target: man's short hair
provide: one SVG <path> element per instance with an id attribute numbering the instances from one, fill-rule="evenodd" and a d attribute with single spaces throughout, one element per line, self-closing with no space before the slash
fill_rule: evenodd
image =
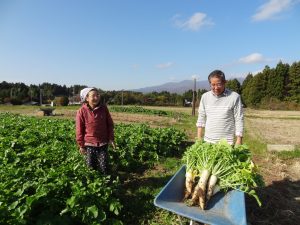
<path id="1" fill-rule="evenodd" d="M 221 79 L 222 82 L 225 82 L 226 81 L 225 74 L 220 70 L 215 70 L 211 72 L 208 77 L 208 81 L 210 82 L 211 78 L 215 77 Z"/>

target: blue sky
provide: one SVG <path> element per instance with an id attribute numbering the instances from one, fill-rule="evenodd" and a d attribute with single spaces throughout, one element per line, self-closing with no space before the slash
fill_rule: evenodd
<path id="1" fill-rule="evenodd" d="M 289 64 L 300 60 L 300 0 L 150 0 L 0 0 L 0 81 L 15 82 L 23 82 L 27 84 L 36 84 L 47 82 L 70 86 L 76 84 L 92 86 L 106 90 L 133 89 L 196 78 L 200 80 L 206 80 L 209 73 L 216 68 L 224 71 L 228 79 L 235 77 L 245 77 L 249 72 L 256 73 L 260 71 L 267 65 L 274 67 L 280 60 Z"/>

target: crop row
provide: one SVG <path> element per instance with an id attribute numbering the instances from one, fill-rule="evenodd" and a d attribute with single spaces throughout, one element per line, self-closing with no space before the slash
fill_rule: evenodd
<path id="1" fill-rule="evenodd" d="M 171 117 L 182 117 L 186 116 L 182 113 L 172 111 L 168 111 L 156 109 L 147 109 L 140 106 L 110 106 L 109 108 L 111 112 L 119 112 L 132 113 L 136 113 L 149 115 L 153 115 Z"/>
<path id="2" fill-rule="evenodd" d="M 108 176 L 103 176 L 87 168 L 83 158 L 79 153 L 75 141 L 74 120 L 44 119 L 7 114 L 0 114 L 0 224 L 122 224 L 122 208 L 122 203 L 116 194 L 120 185 L 119 179 Z M 172 155 L 181 150 L 182 143 L 185 139 L 185 134 L 173 128 L 152 128 L 143 124 L 131 125 L 119 124 L 115 129 L 117 149 L 109 149 L 111 158 L 109 163 L 114 166 L 114 170 L 124 170 L 131 171 L 143 165 L 151 165 L 161 155 Z"/>

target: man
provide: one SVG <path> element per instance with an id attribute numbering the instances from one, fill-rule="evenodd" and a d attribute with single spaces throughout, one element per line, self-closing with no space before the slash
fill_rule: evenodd
<path id="1" fill-rule="evenodd" d="M 196 125 L 198 128 L 198 139 L 202 139 L 203 134 L 204 132 L 204 141 L 212 143 L 216 143 L 222 139 L 226 139 L 229 144 L 233 144 L 238 145 L 242 144 L 243 130 L 243 109 L 240 95 L 235 92 L 225 88 L 226 81 L 225 76 L 223 72 L 219 70 L 215 70 L 209 74 L 208 79 L 210 84 L 211 90 L 202 95 L 199 107 L 199 114 L 198 119 Z"/>

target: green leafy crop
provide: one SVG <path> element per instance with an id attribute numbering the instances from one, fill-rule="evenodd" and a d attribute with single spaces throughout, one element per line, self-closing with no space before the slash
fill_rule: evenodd
<path id="1" fill-rule="evenodd" d="M 38 118 L 7 114 L 0 114 L 0 224 L 59 224 L 65 225 L 72 224 L 123 224 L 120 220 L 124 204 L 119 200 L 117 193 L 120 183 L 119 179 L 108 176 L 104 176 L 88 168 L 82 156 L 79 152 L 75 140 L 75 125 L 74 120 L 67 120 L 48 118 Z M 184 133 L 173 128 L 151 128 L 145 124 L 119 124 L 115 126 L 116 149 L 109 149 L 110 164 L 115 166 L 115 170 L 123 169 L 131 171 L 145 165 L 151 165 L 158 160 L 160 156 L 169 156 L 176 155 L 181 150 L 186 137 Z"/>

